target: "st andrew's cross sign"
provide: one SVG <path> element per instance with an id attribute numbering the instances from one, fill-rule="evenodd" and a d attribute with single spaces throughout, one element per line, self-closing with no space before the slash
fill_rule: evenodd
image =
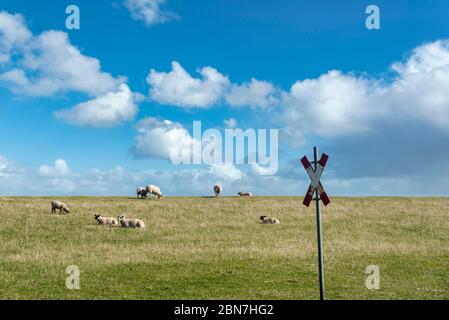
<path id="1" fill-rule="evenodd" d="M 313 199 L 313 194 L 315 190 L 317 190 L 320 198 L 325 206 L 326 206 L 331 202 L 325 191 L 320 181 L 320 179 L 326 165 L 329 156 L 325 154 L 322 154 L 321 158 L 317 163 L 314 159 L 315 169 L 305 155 L 301 160 L 301 164 L 302 163 L 305 169 L 311 180 L 311 183 L 304 199 L 303 204 L 308 207 Z"/>
<path id="2" fill-rule="evenodd" d="M 329 156 L 323 153 L 319 161 L 318 159 L 318 148 L 314 146 L 314 159 L 311 164 L 306 155 L 300 160 L 305 169 L 311 181 L 305 197 L 303 203 L 305 206 L 309 207 L 312 200 L 315 200 L 316 204 L 317 237 L 318 243 L 319 280 L 320 298 L 323 301 L 325 296 L 324 285 L 324 265 L 322 245 L 321 213 L 320 206 L 320 199 L 326 207 L 330 202 L 330 200 L 324 189 L 323 185 L 321 184 L 320 179 L 329 158 Z"/>

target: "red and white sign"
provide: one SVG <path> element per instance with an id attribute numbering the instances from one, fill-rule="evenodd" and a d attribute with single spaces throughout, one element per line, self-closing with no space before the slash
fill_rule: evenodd
<path id="1" fill-rule="evenodd" d="M 305 155 L 301 160 L 301 164 L 302 163 L 311 180 L 311 183 L 309 187 L 306 195 L 304 199 L 303 204 L 308 207 L 313 199 L 313 194 L 316 189 L 321 199 L 326 207 L 330 202 L 330 200 L 325 191 L 320 181 L 321 176 L 323 172 L 329 156 L 325 154 L 323 154 L 318 162 L 315 170 Z"/>

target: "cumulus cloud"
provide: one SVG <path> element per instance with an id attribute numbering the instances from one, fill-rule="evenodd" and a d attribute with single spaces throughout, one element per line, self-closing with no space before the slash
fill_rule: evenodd
<path id="1" fill-rule="evenodd" d="M 303 142 L 306 136 L 312 134 L 323 137 L 330 138 L 340 137 L 369 132 L 379 132 L 386 123 L 399 125 L 416 121 L 435 126 L 445 131 L 449 131 L 449 62 L 449 41 L 437 41 L 417 47 L 405 61 L 393 64 L 392 68 L 393 72 L 392 80 L 385 78 L 368 78 L 351 74 L 345 74 L 339 71 L 331 71 L 315 79 L 308 79 L 296 82 L 289 91 L 282 94 L 282 103 L 281 118 L 287 132 L 295 142 Z"/>
<path id="2" fill-rule="evenodd" d="M 149 157 L 165 159 L 170 159 L 171 153 L 178 154 L 191 154 L 193 145 L 200 143 L 200 142 L 193 139 L 190 134 L 181 124 L 166 120 L 161 121 L 155 118 L 150 117 L 142 120 L 136 126 L 138 134 L 135 139 L 134 154 L 139 157 Z"/>
<path id="3" fill-rule="evenodd" d="M 178 62 L 174 61 L 172 64 L 172 71 L 168 72 L 159 72 L 153 69 L 150 72 L 147 78 L 147 82 L 150 86 L 150 96 L 152 100 L 162 104 L 174 105 L 184 108 L 208 108 L 223 102 L 232 107 L 239 107 L 266 108 L 277 105 L 279 93 L 273 84 L 266 81 L 261 81 L 253 78 L 250 82 L 244 83 L 240 85 L 231 83 L 228 77 L 211 67 L 204 67 L 198 70 L 201 77 L 195 78 L 184 69 Z"/>
<path id="4" fill-rule="evenodd" d="M 151 184 L 160 185 L 165 195 L 211 195 L 214 183 L 221 183 L 226 189 L 226 193 L 231 194 L 238 191 L 238 184 L 246 175 L 232 165 L 214 166 L 208 166 L 177 170 L 146 170 L 130 171 L 119 164 L 111 169 L 101 169 L 93 168 L 83 172 L 72 172 L 67 164 L 63 159 L 59 159 L 52 165 L 43 165 L 35 170 L 31 168 L 28 170 L 20 169 L 11 161 L 0 155 L 0 195 L 125 195 L 133 195 L 137 186 Z"/>
<path id="5" fill-rule="evenodd" d="M 174 19 L 178 19 L 179 17 L 177 14 L 167 11 L 161 9 L 161 6 L 167 1 L 163 0 L 125 0 L 125 6 L 129 11 L 133 19 L 144 22 L 147 27 L 155 25 L 164 23 Z"/>
<path id="6" fill-rule="evenodd" d="M 39 175 L 44 176 L 42 177 L 58 178 L 62 178 L 68 176 L 70 173 L 70 169 L 68 165 L 64 159 L 57 159 L 54 164 L 54 166 L 43 165 L 39 167 L 38 171 Z"/>
<path id="7" fill-rule="evenodd" d="M 215 164 L 210 166 L 209 171 L 213 177 L 214 176 L 217 179 L 229 182 L 233 182 L 239 180 L 243 178 L 243 173 L 232 164 Z"/>
<path id="8" fill-rule="evenodd" d="M 7 43 L 6 48 L 12 48 L 16 57 L 13 67 L 0 75 L 1 82 L 17 93 L 33 96 L 52 96 L 59 93 L 73 91 L 85 93 L 92 96 L 103 94 L 119 86 L 125 79 L 121 77 L 115 78 L 111 75 L 102 71 L 99 60 L 82 54 L 79 49 L 71 44 L 66 33 L 52 30 L 44 32 L 37 36 L 33 36 L 20 15 L 12 15 L 2 11 L 0 15 L 0 43 Z M 21 36 L 16 36 L 11 39 L 8 21 L 13 19 Z"/>
<path id="9" fill-rule="evenodd" d="M 23 169 L 19 167 L 17 167 L 15 163 L 9 160 L 5 157 L 0 154 L 0 178 L 12 177 L 13 176 L 18 174 L 23 173 Z"/>
<path id="10" fill-rule="evenodd" d="M 369 121 L 375 116 L 383 113 L 382 105 L 378 106 L 371 100 L 380 89 L 368 80 L 344 74 L 338 71 L 331 71 L 315 79 L 309 79 L 297 82 L 291 87 L 290 92 L 283 93 L 283 106 L 282 119 L 288 130 L 294 134 L 294 141 L 301 142 L 304 134 L 315 134 L 326 137 L 330 137 L 338 135 L 347 135 L 362 132 L 369 129 Z"/>
<path id="11" fill-rule="evenodd" d="M 225 89 L 229 84 L 228 78 L 213 68 L 209 67 L 202 68 L 198 71 L 202 78 L 193 78 L 178 62 L 174 61 L 172 64 L 172 71 L 168 72 L 158 72 L 152 69 L 147 78 L 147 83 L 151 86 L 150 93 L 151 99 L 159 103 L 183 107 L 184 108 L 207 108 L 217 103 L 221 98 Z"/>
<path id="12" fill-rule="evenodd" d="M 0 63 L 10 62 L 11 56 L 13 51 L 24 46 L 27 42 L 31 39 L 32 35 L 25 25 L 23 16 L 19 14 L 12 15 L 4 11 L 0 11 Z"/>
<path id="13" fill-rule="evenodd" d="M 431 42 L 415 49 L 406 61 L 393 64 L 392 68 L 397 73 L 397 77 L 388 89 L 385 101 L 399 111 L 399 115 L 404 114 L 409 118 L 418 119 L 423 119 L 435 125 L 444 130 L 449 130 L 449 89 L 449 48 L 449 40 Z"/>
<path id="14" fill-rule="evenodd" d="M 11 161 L 0 155 L 0 195 L 48 195 L 52 196 L 77 195 L 135 195 L 135 187 L 150 184 L 160 185 L 165 195 L 204 196 L 213 194 L 212 186 L 216 183 L 220 183 L 223 187 L 225 195 L 234 195 L 240 191 L 250 191 L 257 195 L 303 195 L 310 182 L 304 171 L 295 160 L 295 164 L 288 164 L 282 168 L 277 176 L 262 176 L 252 170 L 244 172 L 232 165 L 207 166 L 176 170 L 164 169 L 157 169 L 130 171 L 122 166 L 118 165 L 110 169 L 91 169 L 84 172 L 67 172 L 68 165 L 60 161 L 51 166 L 47 166 L 51 170 L 44 170 L 47 174 L 41 175 L 38 170 L 20 168 Z M 449 180 L 447 175 L 442 175 L 432 180 L 432 184 L 422 184 L 422 176 L 396 177 L 374 177 L 342 178 L 336 177 L 333 169 L 329 168 L 325 173 L 325 187 L 329 194 L 348 195 L 446 195 L 449 187 Z"/>
<path id="15" fill-rule="evenodd" d="M 257 80 L 258 79 L 252 78 L 250 82 L 241 84 L 242 85 L 233 84 L 230 89 L 225 98 L 227 103 L 231 106 L 235 107 L 239 107 L 266 108 L 274 106 L 279 102 L 276 88 L 270 82 Z"/>
<path id="16" fill-rule="evenodd" d="M 136 103 L 136 99 L 134 95 L 126 84 L 122 84 L 116 92 L 109 92 L 104 95 L 77 105 L 70 109 L 57 111 L 55 114 L 56 117 L 63 120 L 68 123 L 76 125 L 98 127 L 110 127 L 115 126 L 125 121 L 133 120 L 138 110 Z"/>
<path id="17" fill-rule="evenodd" d="M 134 95 L 125 83 L 126 77 L 115 77 L 101 70 L 100 60 L 82 54 L 78 48 L 71 44 L 68 35 L 64 32 L 52 30 L 45 31 L 36 36 L 30 32 L 22 16 L 17 14 L 15 15 L 2 11 L 0 15 L 0 62 L 4 68 L 0 76 L 0 84 L 9 88 L 16 94 L 34 96 L 50 97 L 69 92 L 79 92 L 94 98 L 89 101 L 78 104 L 74 108 L 56 113 L 58 117 L 70 123 L 82 125 L 103 126 L 117 125 L 123 121 L 131 120 L 137 112 Z"/>

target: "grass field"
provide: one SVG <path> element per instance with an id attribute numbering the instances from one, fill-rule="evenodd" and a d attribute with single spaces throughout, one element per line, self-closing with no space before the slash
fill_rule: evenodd
<path id="1" fill-rule="evenodd" d="M 193 198 L 169 197 L 158 200 L 140 200 L 123 197 L 72 197 L 60 199 L 69 205 L 72 211 L 69 215 L 50 215 L 50 198 L 41 197 L 35 198 L 1 197 L 0 202 L 0 299 L 318 299 L 315 210 L 302 207 L 302 199 L 294 197 L 215 198 Z M 323 209 L 323 230 L 327 299 L 449 299 L 449 198 L 334 198 L 330 206 Z M 122 213 L 143 219 L 148 227 L 144 230 L 136 230 L 98 226 L 93 217 L 96 212 L 108 217 Z M 70 265 L 76 265 L 81 269 L 80 290 L 69 290 L 65 287 L 66 269 Z M 381 290 L 367 290 L 365 269 L 370 265 L 380 266 Z M 260 215 L 276 216 L 281 220 L 281 225 L 262 225 L 257 222 Z"/>

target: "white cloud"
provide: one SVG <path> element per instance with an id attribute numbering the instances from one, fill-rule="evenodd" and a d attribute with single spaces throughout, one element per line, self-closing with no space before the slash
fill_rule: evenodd
<path id="1" fill-rule="evenodd" d="M 232 165 L 214 166 L 205 166 L 200 168 L 177 170 L 155 170 L 129 171 L 120 165 L 108 170 L 94 168 L 84 172 L 72 172 L 66 162 L 62 159 L 58 159 L 52 166 L 44 165 L 35 170 L 18 169 L 13 162 L 8 160 L 0 155 L 0 195 L 97 195 L 134 195 L 136 187 L 151 184 L 160 185 L 165 195 L 213 195 L 212 187 L 216 182 L 222 184 L 227 194 L 232 194 L 240 191 L 235 183 L 239 183 L 246 175 Z"/>
<path id="2" fill-rule="evenodd" d="M 125 6 L 129 11 L 133 19 L 144 22 L 147 27 L 158 24 L 164 23 L 174 19 L 179 19 L 178 15 L 171 12 L 165 11 L 160 8 L 166 1 L 164 0 L 125 0 Z"/>
<path id="3" fill-rule="evenodd" d="M 77 105 L 69 110 L 65 110 L 55 113 L 59 118 L 73 124 L 106 127 L 117 125 L 124 121 L 132 120 L 137 112 L 137 99 L 140 95 L 134 95 L 126 84 L 126 77 L 114 77 L 110 74 L 102 71 L 99 60 L 82 54 L 78 48 L 71 44 L 68 36 L 65 32 L 50 30 L 35 36 L 29 31 L 22 16 L 9 14 L 3 10 L 0 14 L 0 45 L 4 45 L 0 52 L 0 61 L 6 69 L 0 76 L 0 83 L 20 95 L 52 97 L 69 92 L 79 92 L 95 98 Z M 10 59 L 12 54 L 14 55 L 14 59 Z"/>
<path id="4" fill-rule="evenodd" d="M 28 42 L 32 36 L 28 29 L 27 29 L 25 25 L 23 16 L 19 14 L 12 15 L 4 11 L 0 11 L 0 63 L 10 62 L 11 55 L 15 49 L 20 48 Z"/>
<path id="5" fill-rule="evenodd" d="M 71 44 L 66 33 L 52 30 L 44 32 L 37 36 L 33 36 L 20 15 L 12 15 L 2 11 L 0 15 L 0 43 L 6 43 L 7 47 L 14 48 L 17 57 L 14 61 L 11 68 L 0 76 L 0 80 L 15 92 L 32 96 L 52 96 L 56 94 L 72 91 L 82 92 L 92 96 L 96 96 L 113 90 L 126 80 L 122 77 L 115 78 L 108 73 L 102 72 L 99 60 L 82 54 L 79 49 Z M 10 37 L 10 20 L 16 21 L 14 27 L 18 29 L 20 36 Z"/>
<path id="6" fill-rule="evenodd" d="M 220 180 L 229 182 L 233 182 L 239 180 L 243 178 L 243 173 L 233 165 L 231 164 L 216 164 L 210 166 L 209 170 L 210 174 Z"/>
<path id="7" fill-rule="evenodd" d="M 138 134 L 135 139 L 134 154 L 140 157 L 150 157 L 166 159 L 170 159 L 170 153 L 173 152 L 177 154 L 191 154 L 191 146 L 200 142 L 193 139 L 188 131 L 181 124 L 166 120 L 160 121 L 152 117 L 141 120 L 137 125 Z"/>
<path id="8" fill-rule="evenodd" d="M 68 176 L 70 173 L 70 169 L 68 165 L 64 159 L 59 159 L 55 161 L 54 166 L 43 165 L 39 167 L 38 171 L 39 175 L 44 176 L 42 177 L 57 178 L 62 178 Z"/>
<path id="9" fill-rule="evenodd" d="M 392 69 L 397 72 L 398 76 L 389 88 L 385 98 L 385 102 L 390 104 L 394 110 L 398 111 L 397 115 L 403 118 L 423 119 L 444 130 L 449 130 L 449 40 L 437 41 L 423 45 L 415 49 L 410 57 L 406 61 L 394 64 Z"/>
<path id="10" fill-rule="evenodd" d="M 137 113 L 138 109 L 134 95 L 126 84 L 122 84 L 119 88 L 117 92 L 109 92 L 104 95 L 77 105 L 70 109 L 57 111 L 55 114 L 56 117 L 72 124 L 84 126 L 103 127 L 110 127 L 115 126 L 123 122 L 133 120 Z"/>
<path id="11" fill-rule="evenodd" d="M 0 156 L 0 178 L 4 178 L 11 177 L 15 176 L 15 175 L 23 173 L 24 171 L 23 169 L 16 166 L 15 163 L 9 160 L 5 157 L 1 155 Z"/>
<path id="12" fill-rule="evenodd" d="M 268 167 L 264 167 L 256 163 L 255 164 L 251 164 L 250 169 L 252 174 L 253 173 L 255 175 L 268 176 L 273 175 L 273 168 Z"/>
<path id="13" fill-rule="evenodd" d="M 377 89 L 371 82 L 362 78 L 357 78 L 351 75 L 345 75 L 338 71 L 332 71 L 315 79 L 309 79 L 302 81 L 297 81 L 291 88 L 290 92 L 283 94 L 283 108 L 282 119 L 288 130 L 295 131 L 295 129 L 299 131 L 294 141 L 301 141 L 300 137 L 305 133 L 310 134 L 310 133 L 328 137 L 338 135 L 347 135 L 368 130 L 368 121 L 377 114 L 381 113 L 381 109 L 374 105 L 372 105 L 370 100 Z"/>
<path id="14" fill-rule="evenodd" d="M 35 175 L 33 170 L 26 170 L 18 167 L 11 161 L 0 155 L 0 195 L 45 195 L 52 196 L 75 195 L 135 195 L 135 187 L 150 184 L 160 185 L 163 193 L 167 195 L 200 196 L 213 195 L 213 184 L 220 183 L 223 187 L 223 195 L 235 195 L 240 191 L 250 191 L 257 195 L 291 195 L 302 196 L 310 182 L 305 173 L 296 164 L 293 169 L 285 167 L 284 174 L 275 176 L 262 176 L 251 170 L 246 173 L 232 165 L 208 166 L 174 170 L 160 169 L 129 171 L 119 165 L 111 169 L 91 169 L 85 172 L 70 172 L 66 163 L 59 160 L 52 166 L 47 166 L 51 170 L 44 170 L 44 175 L 39 174 L 40 167 Z M 373 177 L 346 179 L 336 178 L 330 170 L 324 183 L 329 194 L 352 195 L 447 195 L 449 180 L 446 176 L 440 176 L 434 179 L 432 186 L 422 184 L 422 176 L 388 178 L 384 177 Z"/>
<path id="15" fill-rule="evenodd" d="M 313 134 L 324 137 L 335 137 L 346 136 L 369 131 L 383 130 L 379 126 L 387 122 L 406 123 L 410 121 L 416 121 L 432 125 L 445 131 L 449 131 L 449 73 L 449 41 L 438 41 L 417 47 L 408 59 L 403 62 L 393 64 L 394 77 L 391 81 L 385 78 L 371 79 L 335 71 L 331 71 L 315 79 L 310 79 L 296 82 L 291 88 L 290 92 L 283 92 L 282 99 L 281 121 L 285 126 L 285 132 L 291 136 L 295 142 L 303 142 L 306 135 Z"/>
<path id="16" fill-rule="evenodd" d="M 179 106 L 185 108 L 207 108 L 218 103 L 229 84 L 228 78 L 213 68 L 209 67 L 205 67 L 199 70 L 201 78 L 193 78 L 179 63 L 174 61 L 172 64 L 172 71 L 168 73 L 162 72 L 158 72 L 152 69 L 147 78 L 147 83 L 151 86 L 150 93 L 151 99 L 159 103 Z"/>
<path id="17" fill-rule="evenodd" d="M 244 83 L 241 85 L 233 84 L 229 92 L 227 93 L 225 98 L 227 103 L 231 106 L 236 107 L 246 107 L 248 106 L 254 108 L 266 108 L 274 106 L 278 103 L 277 91 L 273 84 L 266 81 L 262 81 L 252 78 L 250 82 Z"/>
<path id="18" fill-rule="evenodd" d="M 223 121 L 224 125 L 228 128 L 232 129 L 237 127 L 237 122 L 234 118 L 230 118 L 228 119 Z"/>
<path id="19" fill-rule="evenodd" d="M 194 78 L 175 60 L 172 64 L 172 71 L 168 72 L 159 72 L 153 69 L 150 72 L 147 78 L 147 82 L 150 86 L 150 95 L 151 99 L 159 103 L 177 106 L 184 108 L 209 108 L 223 101 L 233 107 L 239 107 L 266 108 L 274 106 L 279 102 L 279 92 L 270 82 L 253 79 L 249 82 L 239 85 L 230 83 L 229 78 L 210 66 L 199 69 L 200 78 Z"/>

